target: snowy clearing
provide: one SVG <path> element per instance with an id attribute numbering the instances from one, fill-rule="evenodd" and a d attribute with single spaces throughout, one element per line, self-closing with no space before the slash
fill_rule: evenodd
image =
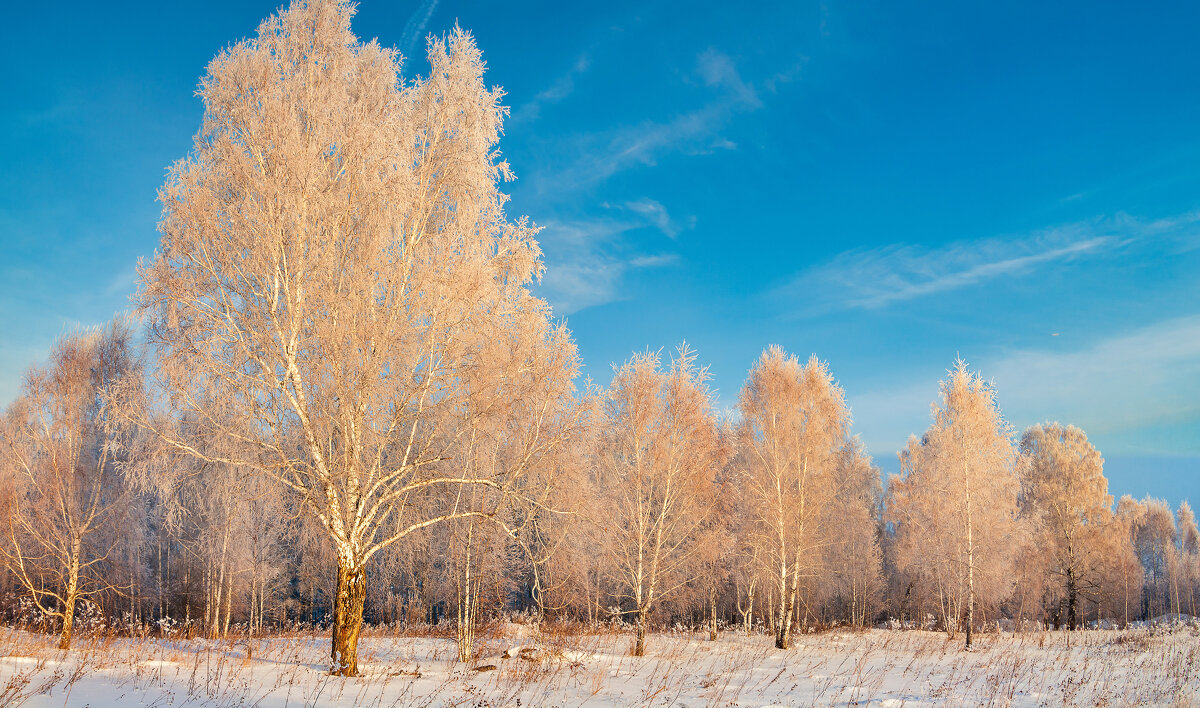
<path id="1" fill-rule="evenodd" d="M 1200 704 L 1200 630 L 1193 624 L 1168 628 L 1092 631 L 1067 633 L 983 634 L 972 652 L 940 633 L 888 630 L 798 636 L 791 651 L 776 651 L 770 637 L 726 633 L 715 643 L 700 634 L 653 634 L 646 658 L 629 657 L 630 636 L 615 634 L 536 638 L 506 631 L 481 639 L 481 657 L 469 665 L 458 662 L 452 638 L 370 636 L 362 641 L 363 677 L 348 679 L 327 676 L 328 636 L 304 635 L 247 641 L 82 639 L 74 652 L 58 652 L 53 638 L 5 628 L 0 635 L 0 706 L 48 706 L 430 706 L 703 706 L 1148 705 L 1179 706 Z"/>

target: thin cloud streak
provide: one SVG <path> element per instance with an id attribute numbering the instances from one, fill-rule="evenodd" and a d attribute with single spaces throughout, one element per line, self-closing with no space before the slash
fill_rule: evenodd
<path id="1" fill-rule="evenodd" d="M 548 300 L 556 315 L 569 315 L 586 308 L 626 299 L 623 277 L 631 270 L 671 266 L 679 260 L 676 253 L 649 254 L 631 251 L 623 236 L 628 232 L 646 226 L 641 220 L 596 219 L 547 223 L 538 237 L 548 266 L 539 290 L 540 295 Z"/>
<path id="2" fill-rule="evenodd" d="M 424 39 L 426 28 L 440 0 L 424 0 L 412 14 L 407 21 L 401 35 L 399 46 L 403 49 L 406 58 L 411 58 L 418 42 Z"/>
<path id="3" fill-rule="evenodd" d="M 714 86 L 726 89 L 737 103 L 746 107 L 754 109 L 761 108 L 762 103 L 753 87 L 743 81 L 732 60 L 729 56 L 711 47 L 698 58 L 697 71 L 708 86 Z"/>
<path id="4" fill-rule="evenodd" d="M 665 206 L 656 200 L 646 197 L 638 200 L 626 202 L 622 207 L 640 216 L 670 238 L 675 239 L 684 228 L 673 219 Z"/>
<path id="5" fill-rule="evenodd" d="M 934 249 L 906 244 L 894 244 L 872 249 L 857 249 L 840 254 L 827 263 L 807 270 L 773 293 L 777 298 L 802 299 L 811 304 L 810 315 L 840 309 L 877 309 L 894 303 L 959 289 L 1002 278 L 1026 275 L 1047 264 L 1106 255 L 1137 241 L 1153 237 L 1176 240 L 1184 249 L 1194 238 L 1193 228 L 1200 216 L 1195 214 L 1154 221 L 1144 221 L 1119 213 L 1113 219 L 1097 219 L 1045 230 L 1023 238 L 996 238 L 978 241 L 959 241 Z"/>
<path id="6" fill-rule="evenodd" d="M 590 61 L 587 54 L 582 54 L 568 71 L 547 88 L 535 95 L 533 99 L 514 110 L 509 125 L 514 126 L 535 121 L 540 117 L 542 108 L 547 105 L 555 104 L 564 100 L 574 92 L 576 78 L 589 70 L 590 66 Z"/>
<path id="7" fill-rule="evenodd" d="M 538 176 L 539 190 L 543 195 L 573 193 L 597 184 L 622 171 L 641 165 L 649 166 L 665 155 L 675 152 L 706 154 L 722 149 L 735 149 L 736 144 L 718 135 L 719 130 L 730 122 L 736 113 L 758 111 L 764 105 L 753 85 L 743 80 L 730 57 L 710 48 L 698 57 L 695 73 L 707 86 L 716 90 L 719 96 L 701 107 L 680 114 L 665 122 L 647 121 L 635 126 L 602 133 L 577 136 L 564 151 L 579 156 L 564 168 Z"/>
<path id="8" fill-rule="evenodd" d="M 1098 237 L 1039 252 L 971 265 L 962 262 L 971 260 L 962 251 L 970 248 L 957 247 L 952 251 L 929 255 L 906 256 L 910 264 L 908 270 L 915 275 L 929 273 L 933 276 L 924 280 L 907 280 L 891 272 L 883 282 L 896 283 L 896 288 L 851 301 L 852 306 L 872 308 L 881 306 L 894 301 L 905 300 L 963 287 L 1002 276 L 1022 273 L 1039 264 L 1065 259 L 1111 246 L 1116 240 L 1110 237 Z M 961 264 L 961 270 L 954 270 L 953 262 Z M 939 274 L 942 264 L 949 266 Z"/>

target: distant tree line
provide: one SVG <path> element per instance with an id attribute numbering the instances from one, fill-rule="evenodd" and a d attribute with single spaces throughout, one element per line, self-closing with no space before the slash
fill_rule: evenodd
<path id="1" fill-rule="evenodd" d="M 959 360 L 941 384 L 929 428 L 900 451 L 901 472 L 884 482 L 852 428 L 845 396 L 826 363 L 769 347 L 750 369 L 734 413 L 719 416 L 695 351 L 639 353 L 617 368 L 606 391 L 578 381 L 579 359 L 569 332 L 528 288 L 543 271 L 536 226 L 506 217 L 500 183 L 512 175 L 496 150 L 504 115 L 501 90 L 486 88 L 481 53 L 461 29 L 428 43 L 429 76 L 402 81 L 399 54 L 350 33 L 351 4 L 300 0 L 214 59 L 199 87 L 206 114 L 191 153 L 172 168 L 162 191 L 161 250 L 140 268 L 139 317 L 61 337 L 45 361 L 30 369 L 0 425 L 0 608 L 6 619 L 55 632 L 66 649 L 81 618 L 124 631 L 222 636 L 260 634 L 303 623 L 330 628 L 332 670 L 354 676 L 362 624 L 453 626 L 462 659 L 473 656 L 475 628 L 509 612 L 580 624 L 627 623 L 640 656 L 651 628 L 673 625 L 771 635 L 782 650 L 796 631 L 832 624 L 864 626 L 887 621 L 966 635 L 998 625 L 1077 628 L 1102 619 L 1122 624 L 1167 613 L 1196 613 L 1200 587 L 1200 535 L 1190 506 L 1109 496 L 1101 457 L 1080 429 L 1049 422 L 1016 434 L 1001 415 L 993 387 Z"/>

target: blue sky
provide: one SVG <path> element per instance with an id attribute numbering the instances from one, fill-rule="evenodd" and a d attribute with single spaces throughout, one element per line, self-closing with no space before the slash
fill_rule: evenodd
<path id="1" fill-rule="evenodd" d="M 548 273 L 539 289 L 570 322 L 592 378 L 606 384 L 613 364 L 635 351 L 689 342 L 711 367 L 721 407 L 732 406 L 749 366 L 768 343 L 826 359 L 848 394 L 858 432 L 888 472 L 906 436 L 925 429 L 939 380 L 959 354 L 996 384 L 1004 413 L 1017 428 L 1050 418 L 1081 425 L 1106 458 L 1112 492 L 1200 501 L 1200 61 L 1194 38 L 1200 8 L 1181 2 L 1153 7 L 1098 3 L 796 3 L 642 3 L 363 2 L 354 26 L 358 35 L 400 47 L 421 73 L 421 37 L 460 24 L 474 33 L 513 112 L 501 147 L 517 173 L 510 210 L 540 223 Z M 0 405 L 13 399 L 21 372 L 67 327 L 99 323 L 128 306 L 137 261 L 157 245 L 155 193 L 167 165 L 185 153 L 202 114 L 193 89 L 216 50 L 251 33 L 277 3 L 240 2 L 23 5 L 8 9 L 0 115 Z"/>

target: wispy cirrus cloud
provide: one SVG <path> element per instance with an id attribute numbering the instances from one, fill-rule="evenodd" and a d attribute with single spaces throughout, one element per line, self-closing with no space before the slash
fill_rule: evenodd
<path id="1" fill-rule="evenodd" d="M 532 100 L 514 109 L 511 120 L 511 125 L 516 125 L 534 121 L 538 119 L 544 106 L 558 103 L 564 100 L 574 92 L 577 78 L 589 70 L 590 66 L 590 57 L 586 53 L 580 55 L 568 71 L 556 79 L 550 86 L 536 94 Z"/>
<path id="2" fill-rule="evenodd" d="M 856 251 L 839 255 L 829 264 L 809 272 L 803 279 L 822 281 L 846 291 L 845 306 L 872 308 L 965 287 L 996 278 L 1024 273 L 1043 263 L 1065 260 L 1113 246 L 1118 241 L 1112 237 L 1099 236 L 1076 241 L 1056 237 L 1038 238 L 1020 241 L 991 241 L 980 243 L 956 243 L 940 249 L 930 250 L 908 245 L 892 245 L 877 249 Z"/>
<path id="3" fill-rule="evenodd" d="M 609 131 L 575 136 L 562 151 L 574 156 L 566 166 L 539 176 L 540 192 L 573 192 L 603 181 L 617 173 L 638 165 L 653 165 L 663 156 L 677 152 L 704 154 L 724 149 L 735 149 L 737 144 L 718 134 L 736 114 L 760 110 L 764 105 L 755 86 L 743 79 L 731 58 L 715 49 L 709 49 L 698 56 L 693 74 L 717 93 L 712 100 L 692 110 L 681 113 L 666 121 L 647 121 Z"/>
<path id="4" fill-rule="evenodd" d="M 631 270 L 664 267 L 678 262 L 677 254 L 670 253 L 643 253 L 633 248 L 624 237 L 626 233 L 646 225 L 643 221 L 628 219 L 592 219 L 548 222 L 538 236 L 548 265 L 542 282 L 540 294 L 550 302 L 556 314 L 565 315 L 590 307 L 626 299 L 624 277 Z"/>
<path id="5" fill-rule="evenodd" d="M 690 217 L 684 225 L 673 218 L 665 206 L 657 200 L 648 197 L 644 197 L 639 199 L 626 202 L 615 206 L 606 202 L 601 205 L 607 208 L 614 208 L 631 212 L 640 217 L 648 224 L 656 228 L 669 238 L 674 239 L 686 228 L 691 228 L 695 223 L 695 217 Z"/>
<path id="6" fill-rule="evenodd" d="M 1025 237 L 953 242 L 935 249 L 909 244 L 895 244 L 869 249 L 856 249 L 839 254 L 827 263 L 808 269 L 775 291 L 776 295 L 790 298 L 802 296 L 815 304 L 815 311 L 858 308 L 873 309 L 900 302 L 968 287 L 1003 278 L 1027 275 L 1046 265 L 1107 254 L 1143 238 L 1176 238 L 1183 248 L 1191 241 L 1190 234 L 1200 220 L 1200 214 L 1190 214 L 1168 219 L 1145 221 L 1123 214 L 1110 219 L 1096 219 L 1044 230 Z"/>
<path id="7" fill-rule="evenodd" d="M 708 86 L 719 87 L 727 91 L 734 102 L 748 108 L 761 108 L 762 103 L 755 88 L 744 81 L 729 56 L 711 47 L 697 58 L 697 72 Z"/>
<path id="8" fill-rule="evenodd" d="M 603 203 L 610 216 L 553 220 L 546 223 L 538 238 L 544 253 L 547 269 L 541 285 L 542 295 L 548 299 L 557 314 L 570 314 L 586 308 L 627 298 L 625 278 L 631 271 L 671 266 L 679 262 L 678 254 L 670 251 L 650 251 L 635 244 L 638 239 L 630 238 L 628 234 L 648 227 L 657 229 L 673 240 L 683 228 L 659 201 L 645 197 L 618 205 Z"/>
<path id="9" fill-rule="evenodd" d="M 635 268 L 643 268 L 660 267 L 674 264 L 679 261 L 678 254 L 672 253 L 664 253 L 662 254 L 640 256 L 630 259 L 628 264 Z"/>
<path id="10" fill-rule="evenodd" d="M 425 38 L 425 31 L 432 16 L 438 5 L 439 0 L 423 0 L 416 10 L 412 13 L 404 26 L 399 44 L 406 58 L 411 58 L 418 49 L 418 44 Z"/>

